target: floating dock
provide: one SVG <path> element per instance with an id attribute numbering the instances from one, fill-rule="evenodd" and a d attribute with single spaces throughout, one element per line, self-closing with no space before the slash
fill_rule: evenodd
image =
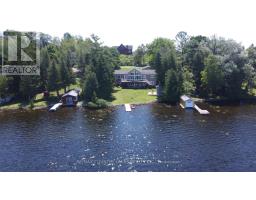
<path id="1" fill-rule="evenodd" d="M 124 105 L 125 107 L 126 112 L 131 112 L 131 108 L 130 104 L 126 104 Z"/>
<path id="2" fill-rule="evenodd" d="M 62 106 L 62 103 L 58 103 L 56 104 L 49 109 L 49 111 L 54 112 L 55 111 Z"/>
<path id="3" fill-rule="evenodd" d="M 206 110 L 204 110 L 200 109 L 195 103 L 194 107 L 200 114 L 204 115 L 211 114 Z"/>

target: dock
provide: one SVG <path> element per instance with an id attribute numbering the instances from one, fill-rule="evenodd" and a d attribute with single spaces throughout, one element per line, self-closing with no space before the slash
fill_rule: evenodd
<path id="1" fill-rule="evenodd" d="M 130 104 L 126 104 L 124 105 L 125 107 L 126 112 L 131 112 L 131 108 Z"/>
<path id="2" fill-rule="evenodd" d="M 194 107 L 200 114 L 204 115 L 211 114 L 206 110 L 204 110 L 200 109 L 195 103 Z"/>
<path id="3" fill-rule="evenodd" d="M 49 109 L 49 111 L 54 112 L 55 111 L 62 106 L 62 103 L 58 103 L 56 104 Z"/>

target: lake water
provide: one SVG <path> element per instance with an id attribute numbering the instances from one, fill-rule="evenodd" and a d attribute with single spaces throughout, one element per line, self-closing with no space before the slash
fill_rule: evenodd
<path id="1" fill-rule="evenodd" d="M 123 107 L 116 107 L 110 110 L 90 111 L 79 108 L 65 108 L 53 113 L 44 110 L 30 111 L 0 111 L 0 171 L 256 171 L 256 105 L 223 106 L 219 107 L 200 105 L 209 110 L 211 114 L 207 116 L 203 116 L 192 110 L 183 110 L 177 106 L 172 106 L 153 104 L 138 106 L 131 112 L 125 112 Z"/>

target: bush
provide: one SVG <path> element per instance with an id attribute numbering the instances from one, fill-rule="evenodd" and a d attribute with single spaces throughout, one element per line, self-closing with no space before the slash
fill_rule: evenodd
<path id="1" fill-rule="evenodd" d="M 110 103 L 103 99 L 98 99 L 94 102 L 91 101 L 86 104 L 85 107 L 92 109 L 99 109 L 106 108 L 110 106 Z"/>
<path id="2" fill-rule="evenodd" d="M 97 104 L 92 102 L 88 102 L 86 106 L 87 107 L 93 109 L 97 109 L 98 107 L 98 105 Z"/>
<path id="3" fill-rule="evenodd" d="M 105 108 L 109 107 L 109 102 L 105 101 L 107 100 L 101 99 L 97 99 L 96 101 L 96 105 L 97 104 L 99 108 Z"/>

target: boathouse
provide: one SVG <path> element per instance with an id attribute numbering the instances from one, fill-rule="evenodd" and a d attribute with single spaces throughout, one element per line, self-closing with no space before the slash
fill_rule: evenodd
<path id="1" fill-rule="evenodd" d="M 62 96 L 61 101 L 63 106 L 76 106 L 76 105 L 78 101 L 78 99 L 79 91 L 75 90 L 72 90 Z"/>
<path id="2" fill-rule="evenodd" d="M 193 108 L 194 106 L 194 101 L 192 99 L 185 95 L 182 95 L 180 98 L 181 102 L 180 103 L 181 106 L 185 108 Z"/>

